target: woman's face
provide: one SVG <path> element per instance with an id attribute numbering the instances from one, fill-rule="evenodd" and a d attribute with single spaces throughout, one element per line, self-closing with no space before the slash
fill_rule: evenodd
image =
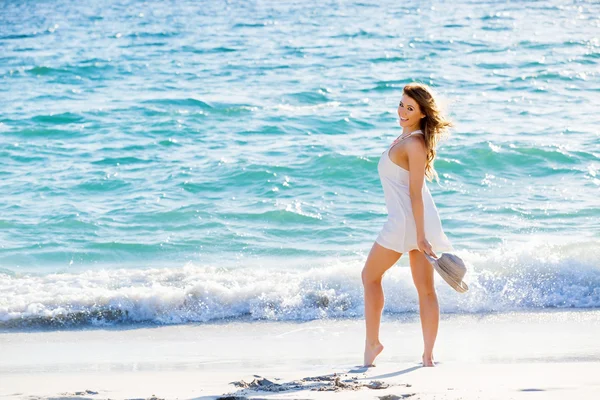
<path id="1" fill-rule="evenodd" d="M 399 104 L 397 112 L 400 119 L 399 123 L 401 127 L 413 128 L 414 127 L 418 129 L 420 126 L 420 120 L 425 116 L 420 110 L 418 103 L 413 99 L 405 94 L 404 93 Z"/>

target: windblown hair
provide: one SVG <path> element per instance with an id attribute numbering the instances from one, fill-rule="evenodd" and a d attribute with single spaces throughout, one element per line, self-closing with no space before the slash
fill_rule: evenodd
<path id="1" fill-rule="evenodd" d="M 448 133 L 448 129 L 454 125 L 443 114 L 435 100 L 432 90 L 428 86 L 424 84 L 414 82 L 404 86 L 403 93 L 417 102 L 421 111 L 426 116 L 420 120 L 420 128 L 424 135 L 427 152 L 427 161 L 425 171 L 425 175 L 430 182 L 435 178 L 439 181 L 439 177 L 434 168 L 434 162 L 436 155 L 436 148 L 439 141 L 444 134 Z"/>

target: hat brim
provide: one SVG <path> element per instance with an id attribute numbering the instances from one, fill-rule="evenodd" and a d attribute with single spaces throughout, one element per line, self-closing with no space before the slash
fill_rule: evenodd
<path id="1" fill-rule="evenodd" d="M 436 264 L 438 263 L 434 263 L 433 265 L 436 270 L 443 279 L 452 287 L 458 292 L 461 293 L 468 291 L 468 285 L 463 281 L 456 281 L 441 268 Z"/>
<path id="2" fill-rule="evenodd" d="M 426 257 L 430 262 L 435 269 L 444 280 L 459 293 L 464 293 L 469 289 L 467 284 L 463 281 L 457 281 L 442 268 L 441 268 L 437 262 L 437 260 L 430 256 L 426 255 Z"/>

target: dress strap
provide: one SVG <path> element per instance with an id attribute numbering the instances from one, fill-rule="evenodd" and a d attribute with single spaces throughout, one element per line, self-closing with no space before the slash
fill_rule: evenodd
<path id="1" fill-rule="evenodd" d="M 423 134 L 423 132 L 419 129 L 420 130 L 416 130 L 412 132 L 408 135 L 405 137 L 413 136 L 411 135 L 418 134 Z"/>
<path id="2" fill-rule="evenodd" d="M 422 134 L 424 133 L 420 130 L 415 130 L 408 135 L 404 137 L 400 138 L 400 137 L 395 140 L 390 147 L 390 148 L 394 146 L 397 143 L 413 135 L 418 134 Z"/>

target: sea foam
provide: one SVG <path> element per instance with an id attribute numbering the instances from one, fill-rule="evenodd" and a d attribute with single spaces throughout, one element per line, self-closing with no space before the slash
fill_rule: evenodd
<path id="1" fill-rule="evenodd" d="M 252 320 L 308 320 L 326 318 L 362 318 L 364 308 L 361 274 L 365 257 L 358 257 L 353 259 L 326 261 L 319 265 L 309 265 L 304 268 L 279 265 L 228 268 L 220 266 L 187 264 L 178 268 L 120 268 L 88 270 L 76 273 L 22 274 L 0 269 L 0 327 L 6 328 L 38 326 L 55 327 L 63 326 L 150 323 L 161 324 L 201 323 L 228 319 L 246 318 Z M 506 244 L 485 253 L 456 251 L 469 264 L 465 280 L 469 286 L 469 292 L 458 294 L 435 273 L 435 282 L 442 313 L 488 313 L 551 308 L 587 308 L 600 307 L 600 273 L 598 247 L 595 242 L 550 244 L 539 238 L 526 244 Z M 386 272 L 383 282 L 386 298 L 385 313 L 418 313 L 418 300 L 408 264 L 408 257 L 404 256 L 398 264 Z"/>

